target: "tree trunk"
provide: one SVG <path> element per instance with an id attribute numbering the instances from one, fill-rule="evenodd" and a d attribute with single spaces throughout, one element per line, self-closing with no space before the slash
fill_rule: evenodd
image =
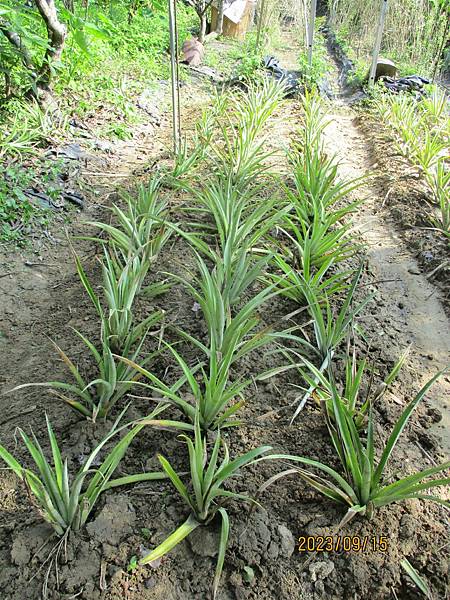
<path id="1" fill-rule="evenodd" d="M 65 26 L 59 21 L 55 4 L 55 0 L 35 0 L 37 8 L 46 25 L 49 42 L 49 46 L 45 54 L 43 62 L 39 72 L 37 84 L 38 88 L 50 93 L 50 84 L 52 77 L 51 63 L 60 61 L 67 32 Z"/>
<path id="2" fill-rule="evenodd" d="M 20 35 L 10 29 L 7 23 L 2 19 L 0 19 L 0 31 L 16 49 L 20 54 L 23 65 L 30 71 L 34 83 L 26 95 L 29 97 L 34 97 L 44 107 L 52 112 L 58 112 L 58 107 L 53 97 L 50 85 L 52 77 L 52 63 L 60 61 L 67 32 L 65 26 L 59 21 L 55 4 L 55 0 L 34 0 L 37 8 L 46 26 L 48 39 L 48 46 L 43 59 L 42 65 L 38 68 L 28 50 L 22 42 Z"/>
<path id="3" fill-rule="evenodd" d="M 303 0 L 303 8 L 304 12 L 303 19 L 304 17 L 304 22 L 305 48 L 307 49 L 309 37 L 308 20 L 308 11 L 307 4 L 306 0 Z"/>
<path id="4" fill-rule="evenodd" d="M 25 67 L 31 71 L 34 71 L 34 65 L 30 54 L 27 48 L 23 44 L 20 35 L 15 32 L 9 28 L 9 24 L 7 22 L 0 18 L 0 31 L 16 49 L 20 55 L 22 62 Z"/>
<path id="5" fill-rule="evenodd" d="M 200 31 L 198 41 L 203 44 L 205 40 L 207 25 L 207 18 L 206 9 L 204 12 L 199 15 L 200 21 Z"/>
<path id="6" fill-rule="evenodd" d="M 224 9 L 224 0 L 219 0 L 218 3 L 217 9 L 218 13 L 216 29 L 216 33 L 219 35 L 222 35 L 223 31 Z"/>

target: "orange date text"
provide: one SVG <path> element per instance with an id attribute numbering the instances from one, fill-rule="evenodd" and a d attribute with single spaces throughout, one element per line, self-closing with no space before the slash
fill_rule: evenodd
<path id="1" fill-rule="evenodd" d="M 388 539 L 384 536 L 343 536 L 337 535 L 333 536 L 302 536 L 298 538 L 298 550 L 300 553 L 315 552 L 387 552 L 388 548 Z"/>

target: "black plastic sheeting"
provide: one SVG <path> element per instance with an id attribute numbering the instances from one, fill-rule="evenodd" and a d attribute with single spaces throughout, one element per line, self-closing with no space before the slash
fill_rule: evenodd
<path id="1" fill-rule="evenodd" d="M 430 80 L 426 78 L 419 75 L 412 75 L 396 79 L 389 77 L 384 77 L 382 80 L 386 88 L 390 91 L 395 93 L 406 92 L 414 92 L 425 93 L 424 85 L 430 84 Z"/>
<path id="2" fill-rule="evenodd" d="M 284 69 L 280 66 L 279 61 L 275 56 L 266 56 L 264 59 L 264 66 L 274 79 L 283 83 L 285 87 L 285 93 L 286 97 L 292 97 L 303 91 L 303 86 L 300 82 L 301 74 L 299 71 L 291 71 Z"/>
<path id="3" fill-rule="evenodd" d="M 286 97 L 293 97 L 304 91 L 304 86 L 302 82 L 302 73 L 299 71 L 291 71 L 281 67 L 278 59 L 274 55 L 264 57 L 264 66 L 266 70 L 274 79 L 283 83 L 285 87 L 285 93 Z M 390 91 L 394 93 L 408 92 L 420 95 L 426 94 L 424 86 L 430 83 L 430 80 L 420 75 L 411 75 L 399 78 L 385 77 L 381 78 L 385 87 Z M 340 83 L 346 81 L 348 74 L 353 68 L 351 61 L 345 61 L 340 55 L 338 58 L 341 68 Z M 319 83 L 319 88 L 322 94 L 333 98 L 333 91 L 327 81 L 324 80 Z"/>

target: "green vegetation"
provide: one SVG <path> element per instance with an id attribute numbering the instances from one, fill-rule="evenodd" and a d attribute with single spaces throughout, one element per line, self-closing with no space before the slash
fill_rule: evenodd
<path id="1" fill-rule="evenodd" d="M 382 55 L 393 60 L 398 64 L 401 74 L 406 75 L 414 73 L 433 76 L 444 66 L 445 58 L 444 48 L 449 34 L 450 3 L 446 0 L 391 0 L 389 4 L 381 50 Z M 349 56 L 357 65 L 357 75 L 367 74 L 374 45 L 381 3 L 349 0 L 329 0 L 330 20 L 332 27 L 337 33 L 338 39 L 344 46 Z"/>
<path id="2" fill-rule="evenodd" d="M 428 479 L 434 475 L 443 475 L 450 467 L 450 461 L 404 477 L 390 484 L 386 472 L 386 466 L 398 440 L 413 412 L 431 386 L 442 373 L 437 373 L 419 392 L 410 402 L 400 416 L 382 450 L 381 456 L 378 460 L 375 454 L 374 417 L 370 407 L 366 435 L 359 432 L 355 424 L 353 415 L 342 400 L 333 382 L 332 387 L 332 421 L 326 408 L 326 422 L 333 445 L 341 464 L 343 475 L 329 466 L 319 461 L 297 456 L 282 455 L 267 455 L 262 460 L 268 459 L 272 460 L 279 459 L 292 461 L 315 468 L 326 475 L 318 475 L 310 469 L 297 468 L 298 475 L 321 494 L 334 501 L 349 506 L 348 511 L 340 524 L 341 527 L 357 514 L 365 514 L 370 518 L 376 508 L 411 498 L 429 500 L 443 505 L 450 509 L 450 502 L 442 500 L 439 496 L 425 493 L 430 489 L 450 484 L 450 477 L 441 476 L 437 479 Z"/>
<path id="3" fill-rule="evenodd" d="M 74 383 L 68 383 L 64 381 L 51 381 L 39 383 L 30 383 L 17 386 L 12 391 L 34 386 L 48 387 L 61 399 L 76 411 L 88 419 L 95 423 L 98 418 L 104 418 L 108 415 L 115 405 L 132 387 L 133 383 L 132 379 L 136 376 L 137 369 L 128 365 L 123 361 L 119 361 L 112 352 L 107 339 L 103 338 L 98 346 L 78 331 L 74 330 L 85 346 L 85 352 L 90 354 L 91 361 L 96 376 L 90 381 L 85 378 L 78 367 L 58 345 L 54 345 L 63 362 L 71 373 Z M 138 360 L 148 328 L 134 346 L 129 339 L 126 344 L 121 351 L 135 361 Z M 155 357 L 155 353 L 150 353 L 141 364 L 146 364 Z M 155 315 L 156 321 L 159 315 Z"/>
<path id="4" fill-rule="evenodd" d="M 59 179 L 62 167 L 58 160 L 43 159 L 30 168 L 25 170 L 20 163 L 8 162 L 0 166 L 0 243 L 11 244 L 15 246 L 24 246 L 28 244 L 28 234 L 38 227 L 45 227 L 54 214 L 54 207 L 50 206 L 50 201 L 56 207 L 60 206 L 61 183 Z M 45 186 L 46 200 L 25 192 L 32 192 L 37 180 Z M 64 205 L 64 216 L 70 211 L 70 206 Z"/>
<path id="5" fill-rule="evenodd" d="M 22 228 L 33 224 L 38 220 L 46 220 L 47 216 L 45 209 L 37 210 L 24 193 L 23 189 L 27 188 L 33 176 L 32 173 L 26 173 L 20 168 L 12 166 L 8 167 L 0 166 L 0 222 L 1 226 L 0 235 L 0 240 L 6 242 L 14 242 L 22 240 Z"/>
<path id="6" fill-rule="evenodd" d="M 326 43 L 326 39 L 322 29 L 325 22 L 325 17 L 316 19 L 314 37 L 314 49 L 311 66 L 308 62 L 308 53 L 306 42 L 301 53 L 299 59 L 299 68 L 308 87 L 313 87 L 327 76 L 330 70 L 330 65 Z"/>
<path id="7" fill-rule="evenodd" d="M 52 84 L 61 109 L 75 109 L 79 117 L 102 107 L 109 108 L 119 119 L 133 114 L 133 95 L 146 87 L 148 83 L 168 76 L 168 62 L 165 55 L 168 47 L 168 19 L 164 4 L 152 2 L 130 15 L 130 3 L 125 0 L 120 2 L 92 3 L 84 6 L 82 2 L 75 2 L 72 13 L 60 3 L 56 4 L 58 16 L 66 31 L 65 43 L 58 63 L 52 67 Z M 0 38 L 0 50 L 2 57 L 9 69 L 5 69 L 4 75 L 9 94 L 24 93 L 36 81 L 35 69 L 29 69 L 24 63 L 24 52 L 31 54 L 33 66 L 44 61 L 47 44 L 44 21 L 35 5 L 29 7 L 24 3 L 18 11 L 12 0 L 2 0 L 2 26 L 19 35 L 21 39 L 21 51 L 12 44 L 5 35 Z M 189 28 L 195 26 L 194 14 L 180 2 L 178 23 L 180 39 L 185 39 Z"/>
<path id="8" fill-rule="evenodd" d="M 345 379 L 342 391 L 339 395 L 339 402 L 344 405 L 349 415 L 353 420 L 355 427 L 360 430 L 367 426 L 367 414 L 370 406 L 375 406 L 382 398 L 399 373 L 408 355 L 408 350 L 401 356 L 385 379 L 373 390 L 373 378 L 375 367 L 372 366 L 368 384 L 363 400 L 361 386 L 368 367 L 367 359 L 357 360 L 355 346 L 350 352 L 350 335 L 347 342 L 347 350 L 345 360 Z M 333 379 L 328 378 L 326 374 L 317 370 L 311 363 L 304 361 L 311 375 L 302 370 L 303 377 L 307 380 L 315 391 L 316 399 L 325 412 L 327 418 L 336 421 L 334 414 L 333 397 L 337 392 Z"/>
<path id="9" fill-rule="evenodd" d="M 149 2 L 138 5 L 131 0 L 84 3 L 80 0 L 73 2 L 51 1 L 49 10 L 53 11 L 60 37 L 49 43 L 46 22 L 44 16 L 46 0 L 19 3 L 15 0 L 1 0 L 0 8 L 0 157 L 4 163 L 1 174 L 8 172 L 7 178 L 0 185 L 0 242 L 26 243 L 26 229 L 38 224 L 44 225 L 51 215 L 29 201 L 23 194 L 26 183 L 33 175 L 20 167 L 26 157 L 39 155 L 49 144 L 56 145 L 66 138 L 69 121 L 74 119 L 93 120 L 89 128 L 100 137 L 128 139 L 132 136 L 132 128 L 143 119 L 136 106 L 136 97 L 160 79 L 168 79 L 169 73 L 168 48 L 169 44 L 168 19 L 164 2 Z M 195 13 L 182 3 L 178 3 L 178 28 L 181 41 L 197 23 Z"/>
<path id="10" fill-rule="evenodd" d="M 350 235 L 350 223 L 344 221 L 357 207 L 357 202 L 342 205 L 340 201 L 361 186 L 361 180 L 347 181 L 337 179 L 338 164 L 335 157 L 326 155 L 321 138 L 326 123 L 323 116 L 324 104 L 316 92 L 306 93 L 302 100 L 305 112 L 304 128 L 299 131 L 298 138 L 289 156 L 294 180 L 294 189 L 287 188 L 286 192 L 293 210 L 283 217 L 282 226 L 286 239 L 286 247 L 280 246 L 280 251 L 274 256 L 274 264 L 281 272 L 272 274 L 272 278 L 281 289 L 283 294 L 298 302 L 302 302 L 305 296 L 305 286 L 322 297 L 324 293 L 331 294 L 343 289 L 343 282 L 349 273 L 339 272 L 331 275 L 330 271 L 337 265 L 352 255 L 356 251 Z"/>
<path id="11" fill-rule="evenodd" d="M 417 587 L 424 595 L 426 598 L 431 599 L 432 597 L 430 589 L 428 585 L 424 579 L 420 575 L 407 559 L 403 559 L 400 563 L 405 572 L 406 572 Z"/>
<path id="12" fill-rule="evenodd" d="M 72 476 L 69 474 L 68 460 L 63 458 L 50 421 L 46 418 L 53 463 L 49 464 L 40 443 L 34 435 L 30 438 L 22 429 L 17 430 L 33 460 L 37 471 L 25 468 L 0 444 L 0 457 L 15 474 L 25 482 L 43 517 L 54 529 L 59 536 L 67 535 L 70 530 L 76 531 L 83 527 L 95 507 L 100 496 L 106 489 L 139 481 L 165 478 L 163 473 L 142 474 L 111 480 L 113 475 L 132 441 L 141 430 L 144 425 L 138 425 L 131 428 L 127 425 L 118 426 L 125 411 L 123 411 L 108 434 L 92 451 L 85 459 L 78 472 Z M 107 443 L 128 427 L 129 430 L 115 445 L 104 458 L 99 467 L 92 468 Z M 164 409 L 164 405 L 154 410 L 149 419 L 159 415 Z"/>
<path id="13" fill-rule="evenodd" d="M 259 447 L 231 460 L 228 448 L 218 432 L 209 460 L 206 441 L 202 436 L 198 419 L 196 419 L 194 441 L 184 435 L 182 436 L 188 447 L 190 471 L 190 480 L 192 485 L 193 493 L 191 493 L 166 458 L 159 456 L 159 460 L 164 470 L 175 488 L 192 511 L 186 522 L 175 531 L 163 542 L 140 561 L 140 565 L 145 565 L 165 555 L 200 525 L 206 525 L 212 521 L 216 514 L 220 514 L 222 522 L 218 556 L 215 576 L 213 584 L 213 597 L 216 597 L 221 574 L 223 567 L 228 540 L 230 527 L 228 514 L 225 508 L 220 505 L 220 501 L 224 499 L 251 502 L 251 498 L 245 495 L 225 490 L 224 486 L 235 476 L 240 469 L 253 463 L 258 457 L 272 449 L 268 446 Z M 223 453 L 223 459 L 219 459 L 221 449 Z"/>
<path id="14" fill-rule="evenodd" d="M 376 508 L 409 499 L 430 500 L 450 509 L 450 503 L 435 490 L 450 484 L 450 461 L 399 477 L 387 469 L 401 436 L 434 382 L 448 371 L 438 372 L 399 412 L 390 434 L 384 438 L 378 408 L 406 360 L 406 352 L 385 372 L 356 349 L 364 343 L 365 309 L 373 296 L 365 292 L 365 264 L 356 257 L 359 250 L 352 228 L 362 179 L 341 179 L 338 160 L 324 146 L 327 107 L 314 86 L 326 69 L 324 37 L 319 31 L 315 62 L 306 75 L 307 91 L 296 100 L 301 117 L 292 129 L 293 140 L 284 157 L 288 175 L 273 166 L 280 153 L 269 149 L 270 124 L 285 106 L 285 89 L 282 84 L 258 75 L 264 43 L 258 49 L 253 35 L 243 44 L 234 44 L 228 56 L 242 59 L 238 69 L 239 85 L 218 95 L 186 137 L 173 161 L 111 207 L 106 221 L 88 222 L 93 235 L 83 238 L 97 253 L 94 266 L 73 252 L 81 290 L 86 293 L 96 326 L 95 335 L 74 329 L 82 351 L 79 363 L 54 343 L 69 378 L 20 384 L 10 391 L 46 387 L 78 414 L 83 435 L 87 419 L 98 434 L 100 420 L 114 420 L 108 434 L 99 442 L 86 435 L 89 453 L 74 467 L 46 416 L 48 443 L 17 429 L 34 466 L 22 463 L 0 445 L 0 458 L 26 486 L 29 501 L 59 536 L 44 583 L 44 599 L 50 569 L 71 532 L 78 533 L 93 515 L 101 495 L 120 486 L 163 479 L 174 488 L 188 510 L 173 532 L 158 544 L 149 523 L 138 523 L 146 548 L 133 548 L 127 578 L 143 579 L 134 572 L 162 558 L 196 530 L 220 524 L 212 597 L 217 595 L 235 515 L 229 507 L 237 502 L 257 504 L 242 473 L 267 461 L 288 462 L 289 470 L 273 475 L 260 485 L 259 492 L 293 472 L 318 493 L 346 509 L 338 529 L 358 515 L 370 517 Z M 136 95 L 158 77 L 167 77 L 167 15 L 161 2 L 76 2 L 73 12 L 58 3 L 62 39 L 49 46 L 41 12 L 26 5 L 14 14 L 12 0 L 0 0 L 1 52 L 6 56 L 5 91 L 22 97 L 6 103 L 0 151 L 7 160 L 0 195 L 3 238 L 14 240 L 16 220 L 45 218 L 24 198 L 22 188 L 31 184 L 33 175 L 23 175 L 14 160 L 35 152 L 54 135 L 63 136 L 68 114 L 99 118 L 98 131 L 123 139 L 130 135 L 130 126 L 139 118 L 133 103 Z M 428 188 L 436 213 L 429 220 L 448 236 L 448 122 L 446 98 L 437 92 L 417 103 L 405 97 L 375 95 L 376 108 L 391 125 L 398 149 L 413 162 Z M 318 419 L 330 447 L 314 459 L 301 456 L 302 448 L 283 451 L 284 435 L 279 435 L 277 452 L 243 430 L 260 419 L 251 403 L 260 383 L 289 371 L 288 386 L 302 391 L 291 403 L 273 384 L 271 412 L 284 419 L 286 406 L 292 413 L 290 428 L 297 427 L 302 408 L 311 397 L 317 404 L 308 417 Z M 179 436 L 188 449 L 183 455 L 156 454 L 162 469 L 112 478 L 144 428 L 158 428 Z M 129 398 L 138 397 L 137 412 L 148 402 L 157 407 L 144 417 L 122 425 Z M 193 12 L 180 3 L 180 38 L 198 20 Z M 184 313 L 172 309 L 172 299 L 153 300 L 169 291 L 182 297 Z M 24 126 L 10 110 L 16 103 L 30 118 Z M 203 37 L 205 1 L 189 3 L 200 17 Z M 30 54 L 9 39 L 11 31 L 18 32 Z M 247 565 L 242 580 L 251 584 L 257 570 Z M 171 242 L 177 243 L 168 264 L 161 262 Z M 51 185 L 58 167 L 47 179 L 50 196 L 59 192 Z M 408 574 L 420 588 L 418 574 L 405 563 Z M 277 15 L 278 3 L 268 2 L 268 15 Z M 151 503 L 162 497 L 173 498 L 164 491 L 156 493 Z M 345 3 L 334 2 L 336 17 Z M 436 9 L 438 31 L 442 12 Z M 332 459 L 321 458 L 331 449 Z M 270 424 L 262 435 L 271 436 Z M 195 312 L 195 327 L 188 317 Z"/>
<path id="15" fill-rule="evenodd" d="M 447 111 L 447 98 L 446 93 L 436 88 L 431 94 L 418 102 L 413 98 L 407 95 L 396 96 L 385 94 L 380 94 L 375 101 L 375 107 L 388 127 L 400 153 L 411 163 L 415 166 L 428 189 L 430 205 L 429 222 L 450 241 L 450 171 L 448 170 L 450 121 Z"/>
<path id="16" fill-rule="evenodd" d="M 257 45 L 255 32 L 250 31 L 243 42 L 238 42 L 232 39 L 226 40 L 227 48 L 226 54 L 224 54 L 223 49 L 213 47 L 207 48 L 207 52 L 205 58 L 205 63 L 211 67 L 217 69 L 227 77 L 233 77 L 244 81 L 261 76 L 263 68 L 263 59 L 270 51 L 272 47 Z"/>
<path id="17" fill-rule="evenodd" d="M 22 467 L 2 446 L 0 455 L 21 479 L 25 476 L 46 518 L 60 535 L 83 526 L 101 492 L 120 485 L 167 477 L 191 510 L 187 520 L 153 550 L 131 560 L 130 571 L 161 558 L 201 525 L 206 526 L 220 515 L 221 529 L 213 595 L 217 593 L 231 526 L 227 506 L 231 500 L 252 501 L 249 496 L 228 488 L 228 483 L 242 468 L 266 460 L 282 460 L 302 464 L 274 476 L 263 483 L 259 491 L 293 471 L 324 496 L 349 507 L 340 527 L 357 514 L 371 514 L 375 508 L 409 498 L 429 499 L 450 507 L 448 502 L 425 490 L 450 484 L 444 473 L 450 466 L 450 461 L 390 482 L 385 468 L 412 414 L 433 383 L 443 373 L 438 373 L 406 406 L 380 450 L 376 452 L 374 406 L 397 375 L 406 358 L 404 354 L 372 395 L 370 382 L 365 400 L 361 399 L 367 361 L 357 362 L 355 351 L 349 352 L 350 334 L 357 330 L 355 320 L 371 297 L 354 300 L 364 266 L 345 272 L 330 272 L 349 254 L 348 223 L 357 203 L 348 201 L 348 194 L 357 189 L 361 181 L 338 181 L 335 157 L 325 156 L 322 138 L 325 125 L 323 103 L 315 92 L 302 97 L 304 121 L 291 151 L 292 181 L 283 188 L 285 198 L 259 203 L 258 196 L 263 186 L 274 180 L 265 161 L 270 155 L 264 150 L 264 129 L 283 98 L 283 88 L 274 82 L 250 84 L 246 93 L 238 92 L 217 100 L 211 120 L 204 117 L 193 133 L 201 143 L 202 162 L 207 162 L 208 178 L 200 175 L 201 162 L 189 161 L 177 176 L 173 173 L 155 178 L 134 197 L 127 196 L 125 210 L 113 206 L 111 224 L 93 223 L 106 237 L 92 240 L 103 245 L 104 257 L 101 261 L 103 288 L 99 296 L 76 256 L 79 277 L 94 306 L 100 323 L 100 342 L 97 346 L 77 331 L 94 360 L 99 373 L 88 381 L 62 350 L 56 347 L 76 383 L 54 382 L 20 385 L 16 390 L 32 385 L 50 386 L 72 407 L 93 422 L 109 415 L 128 391 L 144 387 L 163 400 L 151 415 L 136 422 L 106 458 L 87 486 L 83 483 L 100 448 L 119 430 L 116 423 L 107 438 L 93 451 L 70 487 L 67 462 L 63 464 L 54 432 L 47 423 L 55 466 L 50 467 L 39 444 L 20 433 L 37 465 L 41 478 Z M 270 446 L 257 447 L 232 459 L 223 435 L 226 427 L 242 425 L 238 414 L 244 403 L 244 392 L 255 379 L 263 380 L 292 368 L 309 388 L 296 408 L 293 421 L 311 396 L 318 400 L 340 466 L 339 470 L 320 461 L 285 453 L 269 454 Z M 163 315 L 158 311 L 135 323 L 135 301 L 151 267 L 170 235 L 179 236 L 190 245 L 197 269 L 184 275 L 160 274 L 185 287 L 198 307 L 207 332 L 206 340 L 176 326 L 170 328 L 180 339 L 170 343 L 162 338 L 161 348 L 142 357 L 149 328 L 158 323 Z M 163 472 L 142 473 L 109 480 L 133 438 L 147 425 L 185 432 L 181 436 L 188 446 L 189 470 L 177 474 L 169 459 L 159 456 Z M 280 293 L 305 306 L 313 327 L 313 339 L 295 325 L 283 331 L 260 325 L 260 314 L 267 302 Z M 165 202 L 158 197 L 164 182 L 184 189 L 191 199 L 190 220 L 184 227 L 169 220 Z M 240 360 L 272 343 L 271 353 L 284 359 L 283 363 L 253 377 L 236 377 L 232 370 Z M 145 367 L 165 349 L 179 375 L 172 384 Z M 335 381 L 336 357 L 343 340 L 348 339 L 343 388 L 340 392 Z M 296 253 L 280 258 L 284 243 L 271 235 L 273 228 L 279 226 Z M 158 419 L 161 411 L 179 409 L 186 420 Z M 442 105 L 434 99 L 427 118 L 439 121 Z M 201 354 L 193 364 L 179 347 L 180 343 Z M 337 308 L 330 300 L 332 294 L 341 299 Z M 331 245 L 322 241 L 338 232 Z M 209 451 L 210 435 L 215 436 Z"/>
<path id="18" fill-rule="evenodd" d="M 117 222 L 117 226 L 100 222 L 89 223 L 108 235 L 107 241 L 99 238 L 95 241 L 109 246 L 117 270 L 122 271 L 125 267 L 133 272 L 133 283 L 127 276 L 126 281 L 122 281 L 122 285 L 129 287 L 123 300 L 131 306 L 134 296 L 140 292 L 145 278 L 151 266 L 155 261 L 169 239 L 172 232 L 166 223 L 168 212 L 167 202 L 159 199 L 160 179 L 155 177 L 147 187 L 140 186 L 137 199 L 125 193 L 126 209 L 114 204 L 111 211 Z M 105 281 L 110 280 L 113 273 L 113 263 L 110 257 L 108 261 L 109 267 L 104 271 Z M 90 293 L 91 298 L 96 306 L 96 301 Z M 110 309 L 115 310 L 111 302 Z M 106 252 L 104 256 L 111 256 Z"/>

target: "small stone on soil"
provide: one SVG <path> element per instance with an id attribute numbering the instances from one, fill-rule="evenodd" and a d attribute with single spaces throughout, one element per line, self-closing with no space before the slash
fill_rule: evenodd
<path id="1" fill-rule="evenodd" d="M 295 549 L 295 540 L 291 532 L 288 528 L 283 525 L 279 525 L 277 529 L 281 539 L 281 554 L 286 557 L 290 557 L 293 553 Z"/>
<path id="2" fill-rule="evenodd" d="M 313 582 L 324 579 L 330 575 L 333 571 L 335 567 L 334 563 L 329 560 L 320 561 L 314 562 L 309 565 L 309 572 L 311 573 L 311 577 Z"/>
<path id="3" fill-rule="evenodd" d="M 152 589 L 156 584 L 156 579 L 152 577 L 145 581 L 145 587 L 148 589 Z"/>

